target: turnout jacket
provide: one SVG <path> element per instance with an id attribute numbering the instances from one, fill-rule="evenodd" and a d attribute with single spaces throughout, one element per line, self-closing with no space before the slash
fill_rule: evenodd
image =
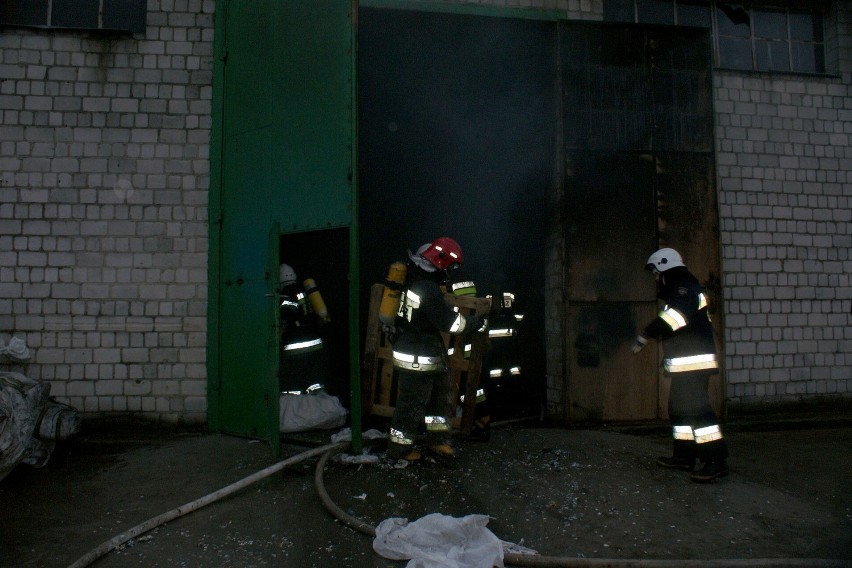
<path id="1" fill-rule="evenodd" d="M 707 314 L 707 302 L 697 278 L 684 267 L 677 267 L 662 273 L 661 285 L 657 294 L 665 303 L 655 319 L 648 324 L 642 333 L 645 337 L 657 339 L 662 341 L 664 355 L 663 366 L 665 371 L 671 374 L 690 373 L 713 374 L 718 370 L 718 364 L 712 326 Z"/>
<path id="2" fill-rule="evenodd" d="M 459 334 L 469 331 L 472 323 L 445 301 L 443 294 L 432 273 L 428 273 L 414 266 L 409 266 L 409 272 L 412 277 L 402 295 L 397 321 L 399 332 L 393 343 L 393 363 L 396 368 L 416 372 L 433 372 L 446 370 L 445 356 L 446 348 L 441 333 Z"/>

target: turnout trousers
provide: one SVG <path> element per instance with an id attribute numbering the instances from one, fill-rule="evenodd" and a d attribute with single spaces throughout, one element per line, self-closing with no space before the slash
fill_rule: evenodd
<path id="1" fill-rule="evenodd" d="M 394 414 L 390 426 L 388 452 L 391 456 L 399 457 L 411 450 L 419 436 L 425 432 L 427 445 L 438 445 L 448 443 L 450 439 L 453 386 L 448 372 L 444 370 L 435 372 L 415 372 L 397 369 L 399 390 Z"/>
<path id="2" fill-rule="evenodd" d="M 671 374 L 671 388 L 668 403 L 668 410 L 673 438 L 673 456 L 677 458 L 698 459 L 705 463 L 722 462 L 728 457 L 728 452 L 718 419 L 709 401 L 708 391 L 709 373 L 689 372 Z"/>

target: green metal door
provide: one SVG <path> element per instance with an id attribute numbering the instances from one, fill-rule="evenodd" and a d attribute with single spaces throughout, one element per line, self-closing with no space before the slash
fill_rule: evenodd
<path id="1" fill-rule="evenodd" d="M 219 0 L 217 4 L 216 53 L 213 137 L 211 141 L 211 229 L 208 364 L 208 424 L 213 430 L 269 440 L 274 452 L 278 453 L 278 367 L 277 277 L 279 234 L 353 226 L 354 196 L 353 165 L 354 112 L 353 65 L 353 0 L 282 1 L 278 0 Z"/>

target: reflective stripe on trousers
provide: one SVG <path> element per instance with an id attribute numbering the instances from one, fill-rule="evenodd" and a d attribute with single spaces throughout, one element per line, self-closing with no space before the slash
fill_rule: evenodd
<path id="1" fill-rule="evenodd" d="M 673 426 L 672 431 L 674 440 L 690 441 L 694 441 L 698 444 L 706 443 L 722 439 L 723 438 L 720 426 L 718 424 L 694 429 L 690 426 Z"/>
<path id="2" fill-rule="evenodd" d="M 717 359 L 715 354 L 706 354 L 663 359 L 663 366 L 664 370 L 670 373 L 678 373 L 694 371 L 718 369 L 718 364 Z"/>
<path id="3" fill-rule="evenodd" d="M 446 432 L 450 431 L 450 425 L 449 421 L 446 417 L 436 416 L 426 416 L 424 420 L 427 432 Z M 390 442 L 401 445 L 412 446 L 414 443 L 414 439 L 409 437 L 402 431 L 394 428 L 390 428 L 389 438 Z"/>
<path id="4" fill-rule="evenodd" d="M 427 432 L 446 432 L 450 430 L 450 425 L 448 419 L 442 416 L 427 416 L 424 418 Z"/>
<path id="5" fill-rule="evenodd" d="M 414 440 L 406 436 L 402 431 L 390 427 L 390 433 L 389 438 L 390 442 L 402 445 L 410 446 L 414 444 Z"/>

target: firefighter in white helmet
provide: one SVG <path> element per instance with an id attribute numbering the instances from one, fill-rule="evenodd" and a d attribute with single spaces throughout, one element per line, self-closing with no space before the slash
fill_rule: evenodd
<path id="1" fill-rule="evenodd" d="M 453 388 L 446 359 L 447 355 L 441 332 L 453 334 L 469 333 L 478 327 L 478 318 L 459 314 L 444 298 L 440 286 L 449 280 L 447 271 L 459 267 L 463 262 L 462 251 L 457 242 L 447 237 L 441 237 L 420 247 L 415 253 L 409 252 L 409 264 L 396 327 L 398 333 L 394 339 L 392 352 L 394 369 L 398 372 L 399 388 L 394 415 L 391 420 L 388 447 L 388 456 L 414 462 L 422 456 L 415 446 L 420 430 L 425 427 L 426 446 L 434 454 L 447 458 L 454 456 L 451 440 L 451 420 Z"/>
<path id="2" fill-rule="evenodd" d="M 728 451 L 718 419 L 709 401 L 708 392 L 709 376 L 718 373 L 718 363 L 713 331 L 707 312 L 707 302 L 697 278 L 687 269 L 680 254 L 672 248 L 661 248 L 647 259 L 646 268 L 655 275 L 658 297 L 665 302 L 657 317 L 647 325 L 636 339 L 633 348 L 634 355 L 642 350 L 651 339 L 661 340 L 664 352 L 663 369 L 671 378 L 668 410 L 673 436 L 673 455 L 657 458 L 657 464 L 663 467 L 690 471 L 692 481 L 709 482 L 728 473 L 726 462 Z M 694 471 L 696 459 L 703 463 L 701 468 Z"/>

